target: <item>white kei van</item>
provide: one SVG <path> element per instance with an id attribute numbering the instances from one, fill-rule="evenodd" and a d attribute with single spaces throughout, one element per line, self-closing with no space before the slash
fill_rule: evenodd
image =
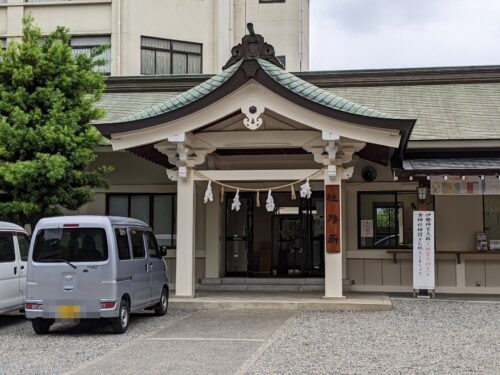
<path id="1" fill-rule="evenodd" d="M 143 222 L 135 219 L 120 217 L 92 216 L 64 216 L 40 219 L 33 233 L 28 259 L 27 289 L 25 305 L 26 318 L 31 320 L 34 331 L 38 334 L 47 333 L 55 320 L 72 320 L 103 318 L 111 321 L 113 329 L 117 334 L 127 331 L 130 313 L 142 309 L 154 310 L 156 315 L 163 315 L 167 313 L 169 292 L 165 261 L 161 258 L 166 254 L 159 247 L 151 228 Z"/>
<path id="2" fill-rule="evenodd" d="M 6 222 L 0 222 L 0 314 L 17 310 L 22 310 L 24 307 L 24 301 L 26 286 L 26 264 L 30 241 L 28 235 L 24 229 L 18 225 Z"/>

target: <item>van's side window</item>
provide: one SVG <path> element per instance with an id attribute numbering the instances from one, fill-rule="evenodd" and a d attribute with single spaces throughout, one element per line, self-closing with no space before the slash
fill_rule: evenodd
<path id="1" fill-rule="evenodd" d="M 0 233 L 0 262 L 14 262 L 15 260 L 15 255 L 13 243 L 12 239 L 12 235 L 9 233 Z"/>
<path id="2" fill-rule="evenodd" d="M 21 259 L 21 261 L 27 261 L 29 250 L 30 241 L 28 236 L 24 234 L 20 233 L 17 233 L 17 237 L 19 248 Z"/>
<path id="3" fill-rule="evenodd" d="M 127 260 L 131 258 L 130 253 L 130 248 L 127 234 L 127 230 L 124 228 L 116 228 L 115 231 L 116 240 L 119 258 L 121 260 Z"/>
<path id="4" fill-rule="evenodd" d="M 144 258 L 145 256 L 144 240 L 143 239 L 142 231 L 131 229 L 130 232 L 130 236 L 132 245 L 132 249 L 133 257 L 136 258 Z"/>
<path id="5" fill-rule="evenodd" d="M 145 232 L 147 248 L 148 248 L 149 257 L 152 258 L 160 258 L 159 253 L 158 245 L 155 236 L 150 232 Z"/>

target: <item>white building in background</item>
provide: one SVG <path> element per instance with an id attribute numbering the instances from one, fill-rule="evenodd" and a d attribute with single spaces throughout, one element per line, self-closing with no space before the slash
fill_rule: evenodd
<path id="1" fill-rule="evenodd" d="M 72 43 L 73 49 L 83 51 L 102 44 L 112 45 L 107 56 L 111 62 L 104 69 L 106 73 L 113 75 L 194 74 L 215 74 L 220 72 L 222 66 L 230 56 L 231 47 L 237 44 L 246 33 L 246 23 L 253 23 L 257 33 L 264 34 L 276 50 L 276 55 L 289 71 L 307 71 L 309 67 L 309 0 L 0 0 L 0 46 L 4 45 L 11 38 L 19 38 L 22 33 L 22 17 L 31 13 L 44 33 L 52 31 L 59 25 L 67 26 L 74 36 Z"/>

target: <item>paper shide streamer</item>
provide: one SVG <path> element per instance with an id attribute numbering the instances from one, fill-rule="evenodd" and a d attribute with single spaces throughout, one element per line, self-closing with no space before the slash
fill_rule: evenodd
<path id="1" fill-rule="evenodd" d="M 241 203 L 239 199 L 239 189 L 237 189 L 235 196 L 231 205 L 231 210 L 239 212 L 241 205 Z"/>
<path id="2" fill-rule="evenodd" d="M 213 202 L 213 193 L 211 185 L 211 181 L 209 179 L 208 183 L 207 188 L 205 192 L 204 199 L 204 200 L 205 205 L 208 201 Z"/>
<path id="3" fill-rule="evenodd" d="M 309 177 L 304 184 L 300 186 L 300 196 L 303 198 L 310 199 L 312 194 L 312 192 L 311 187 L 309 181 Z"/>
<path id="4" fill-rule="evenodd" d="M 274 199 L 273 198 L 271 194 L 272 194 L 272 190 L 270 190 L 269 189 L 268 194 L 266 201 L 266 209 L 269 213 L 270 212 L 274 211 L 275 207 Z"/>

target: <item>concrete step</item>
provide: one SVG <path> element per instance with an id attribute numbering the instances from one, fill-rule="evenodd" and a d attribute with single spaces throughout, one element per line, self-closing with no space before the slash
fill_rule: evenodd
<path id="1" fill-rule="evenodd" d="M 194 298 L 178 297 L 171 297 L 169 301 L 170 308 L 175 309 L 202 310 L 289 310 L 312 311 L 337 311 L 341 310 L 360 311 L 386 311 L 392 309 L 392 304 L 388 295 L 364 294 L 348 294 L 345 298 L 331 299 L 325 299 L 321 297 L 322 293 L 314 292 L 292 293 L 280 292 L 282 293 L 268 292 L 251 292 L 249 291 L 245 293 L 222 291 L 215 292 L 199 291 Z"/>
<path id="2" fill-rule="evenodd" d="M 269 285 L 263 284 L 200 284 L 197 289 L 201 291 L 256 291 L 283 292 L 313 292 L 315 291 L 320 292 L 324 291 L 324 285 L 302 285 L 280 284 L 273 284 Z"/>
<path id="3" fill-rule="evenodd" d="M 263 278 L 257 277 L 253 278 L 235 277 L 226 277 L 222 278 L 205 278 L 201 280 L 201 285 L 324 285 L 324 278 Z"/>
<path id="4" fill-rule="evenodd" d="M 320 292 L 324 291 L 324 278 L 263 278 L 225 277 L 223 278 L 203 278 L 197 286 L 197 290 L 206 291 L 248 291 L 291 292 Z M 350 280 L 343 280 L 343 288 L 344 292 L 349 292 L 351 285 Z"/>

